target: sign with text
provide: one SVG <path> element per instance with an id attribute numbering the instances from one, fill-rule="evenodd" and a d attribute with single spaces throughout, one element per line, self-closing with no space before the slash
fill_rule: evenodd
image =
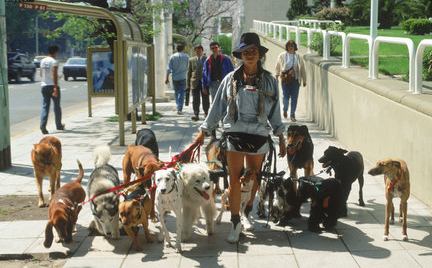
<path id="1" fill-rule="evenodd" d="M 47 6 L 45 5 L 32 3 L 26 2 L 20 2 L 19 5 L 20 8 L 27 9 L 38 10 L 43 11 L 47 10 Z"/>

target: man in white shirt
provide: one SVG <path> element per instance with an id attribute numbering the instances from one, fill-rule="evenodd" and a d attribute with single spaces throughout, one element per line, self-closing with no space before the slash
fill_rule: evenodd
<path id="1" fill-rule="evenodd" d="M 54 104 L 54 109 L 55 119 L 57 130 L 64 130 L 65 126 L 62 122 L 62 114 L 60 104 L 60 88 L 58 84 L 58 62 L 56 59 L 59 50 L 59 46 L 53 45 L 48 47 L 48 56 L 41 61 L 40 66 L 42 102 L 41 116 L 40 127 L 42 133 L 47 134 L 49 133 L 46 128 L 48 117 L 51 98 Z"/>

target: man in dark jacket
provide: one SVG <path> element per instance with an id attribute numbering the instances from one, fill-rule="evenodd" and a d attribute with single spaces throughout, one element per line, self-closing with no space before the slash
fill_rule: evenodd
<path id="1" fill-rule="evenodd" d="M 187 78 L 187 94 L 189 94 L 190 89 L 192 90 L 193 100 L 192 102 L 193 106 L 194 115 L 192 118 L 193 121 L 198 121 L 199 119 L 200 101 L 202 96 L 202 103 L 204 112 L 207 117 L 209 106 L 209 97 L 208 93 L 204 94 L 202 86 L 202 80 L 203 68 L 205 57 L 203 54 L 203 47 L 200 45 L 196 45 L 194 49 L 196 56 L 190 58 L 189 63 Z"/>

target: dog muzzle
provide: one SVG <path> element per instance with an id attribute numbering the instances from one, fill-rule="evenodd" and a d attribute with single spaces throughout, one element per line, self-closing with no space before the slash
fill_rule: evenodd
<path id="1" fill-rule="evenodd" d="M 198 192 L 205 200 L 209 200 L 209 194 L 208 196 L 207 192 L 199 190 L 198 188 L 194 187 L 194 190 Z"/>

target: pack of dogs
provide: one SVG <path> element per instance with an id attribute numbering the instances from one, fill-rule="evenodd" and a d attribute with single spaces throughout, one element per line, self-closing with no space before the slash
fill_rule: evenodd
<path id="1" fill-rule="evenodd" d="M 229 210 L 229 188 L 227 184 L 227 170 L 223 151 L 218 140 L 212 140 L 206 148 L 207 163 L 192 163 L 182 164 L 175 168 L 164 168 L 164 164 L 159 158 L 159 150 L 155 135 L 151 129 L 142 129 L 137 134 L 135 145 L 129 145 L 125 151 L 122 163 L 123 173 L 123 183 L 129 183 L 133 179 L 152 178 L 121 190 L 111 191 L 122 185 L 118 172 L 114 166 L 110 164 L 111 154 L 109 146 L 101 146 L 94 149 L 94 168 L 89 177 L 86 191 L 81 184 L 84 174 L 83 166 L 78 160 L 78 175 L 75 180 L 60 186 L 60 173 L 62 165 L 62 153 L 60 140 L 52 136 L 45 137 L 38 144 L 34 144 L 31 154 L 38 193 L 38 207 L 47 206 L 42 193 L 42 181 L 44 177 L 49 177 L 51 195 L 49 200 L 48 221 L 46 226 L 44 246 L 50 248 L 54 237 L 53 228 L 57 234 L 57 242 L 70 243 L 82 205 L 88 202 L 94 218 L 89 225 L 90 231 L 110 239 L 119 239 L 122 229 L 132 242 L 132 248 L 138 251 L 143 250 L 138 238 L 139 226 L 143 227 L 145 238 L 148 243 L 153 242 L 154 238 L 149 229 L 149 223 L 159 221 L 158 241 L 172 247 L 170 233 L 167 227 L 166 217 L 169 212 L 175 213 L 176 225 L 175 250 L 182 252 L 181 243 L 191 239 L 194 225 L 199 222 L 200 217 L 204 218 L 207 234 L 212 235 L 215 231 L 215 223 L 220 224 L 224 212 Z M 285 176 L 285 171 L 274 174 L 264 174 L 249 176 L 247 168 L 241 178 L 241 195 L 240 214 L 247 217 L 248 212 L 247 204 L 251 197 L 251 192 L 255 178 L 259 186 L 257 214 L 261 218 L 265 218 L 281 226 L 289 225 L 291 219 L 301 217 L 301 206 L 310 199 L 310 211 L 308 221 L 308 229 L 313 232 L 332 231 L 335 227 L 339 218 L 349 216 L 347 204 L 352 185 L 357 179 L 359 186 L 359 206 L 366 206 L 363 199 L 364 165 L 361 153 L 330 146 L 324 152 L 318 161 L 330 177 L 324 178 L 314 173 L 314 145 L 306 125 L 290 125 L 287 132 L 287 156 L 289 176 Z M 394 212 L 393 197 L 401 198 L 399 220 L 402 224 L 403 240 L 407 240 L 407 203 L 410 193 L 409 171 L 405 162 L 400 159 L 386 159 L 377 162 L 376 166 L 368 171 L 371 176 L 384 175 L 386 206 L 384 233 L 384 240 L 388 240 L 389 224 L 394 223 Z M 221 210 L 217 213 L 215 198 L 221 192 Z M 224 177 L 224 189 L 220 190 L 219 177 Z M 298 177 L 298 169 L 304 169 L 304 176 Z M 87 194 L 87 198 L 94 197 L 84 202 Z"/>

